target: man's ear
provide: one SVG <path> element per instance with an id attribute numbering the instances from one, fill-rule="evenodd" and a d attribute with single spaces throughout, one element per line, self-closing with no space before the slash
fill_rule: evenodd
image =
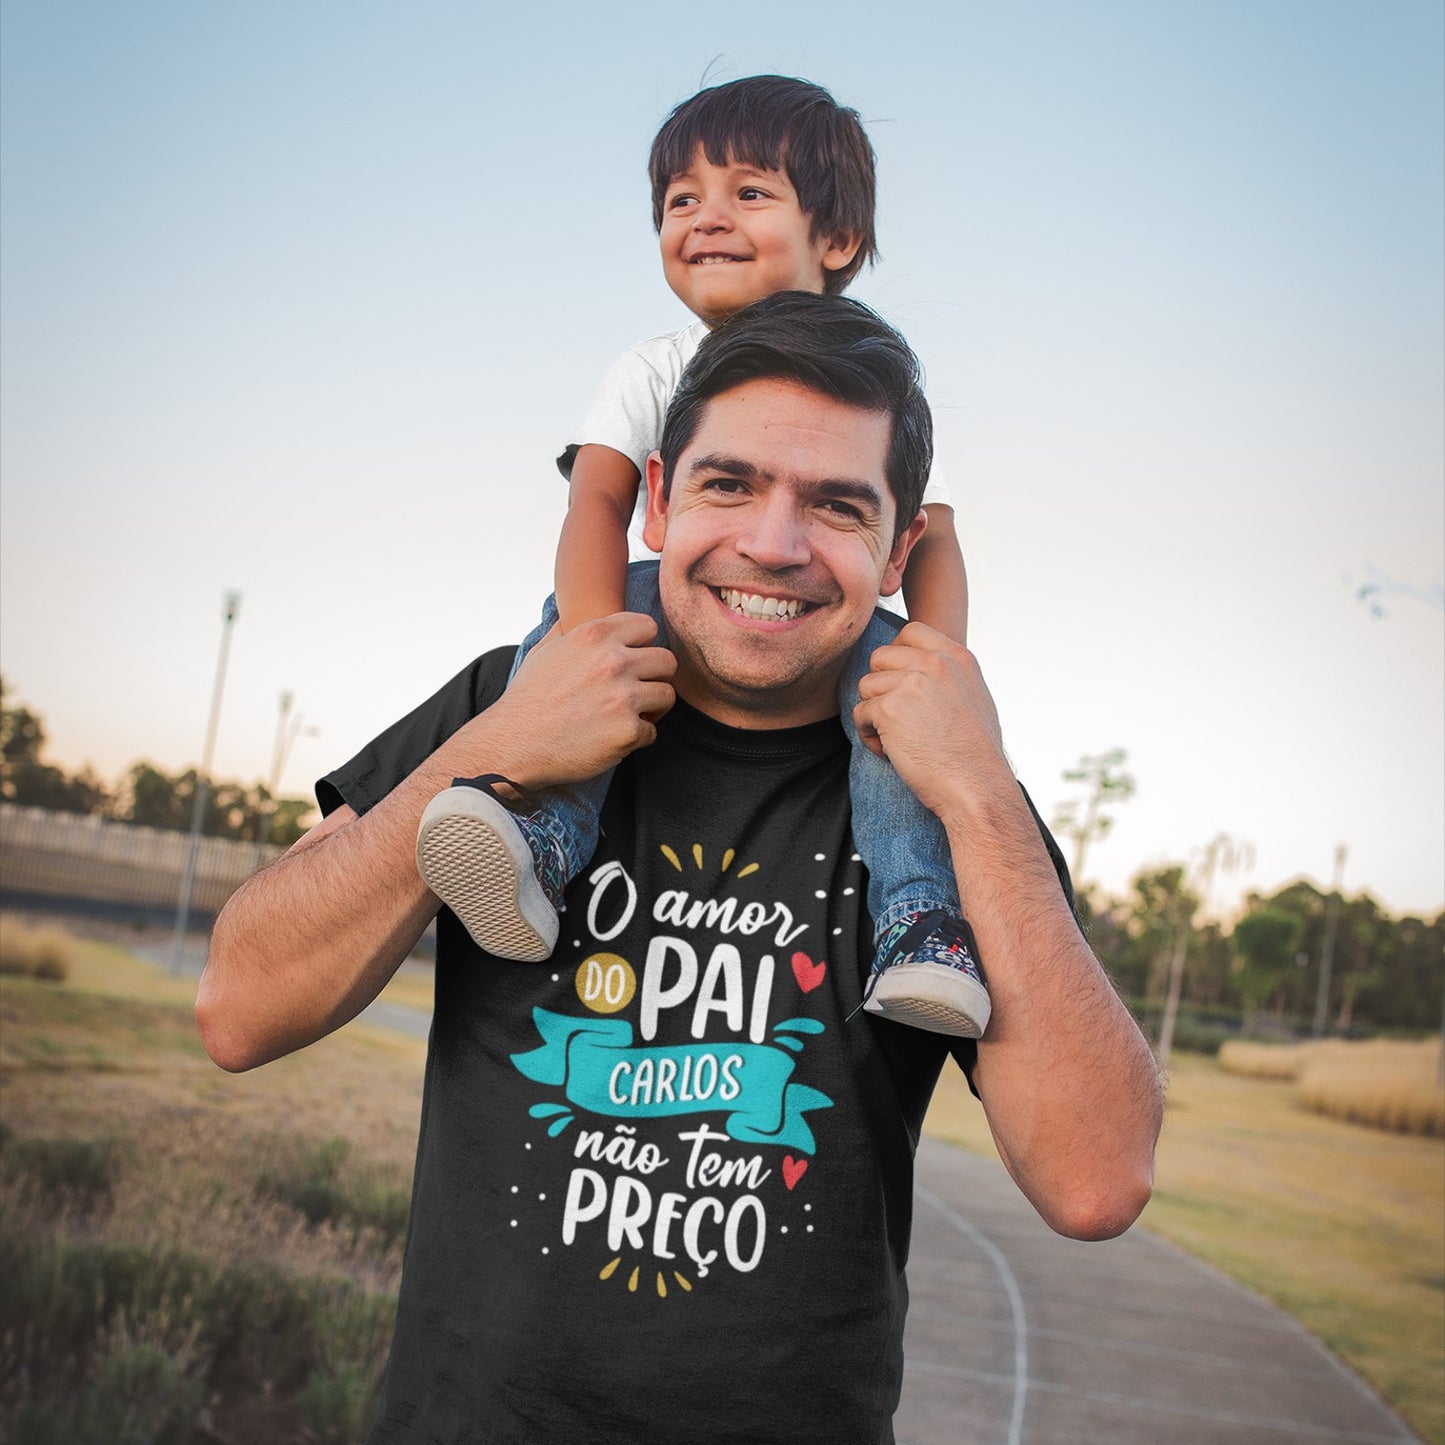
<path id="1" fill-rule="evenodd" d="M 642 535 L 647 546 L 655 552 L 661 553 L 666 530 L 667 500 L 663 493 L 664 483 L 664 467 L 660 452 L 653 450 L 646 460 L 647 505 Z"/>
<path id="2" fill-rule="evenodd" d="M 861 244 L 861 237 L 844 233 L 831 239 L 822 257 L 822 264 L 825 270 L 832 271 L 841 270 L 852 262 Z"/>
<path id="3" fill-rule="evenodd" d="M 878 588 L 881 596 L 890 596 L 900 589 L 908 556 L 927 528 L 928 520 L 925 512 L 921 509 L 912 522 L 895 541 Z"/>

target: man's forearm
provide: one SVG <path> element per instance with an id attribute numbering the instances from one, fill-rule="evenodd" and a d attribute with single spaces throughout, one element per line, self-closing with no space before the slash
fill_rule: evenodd
<path id="1" fill-rule="evenodd" d="M 231 898 L 217 920 L 197 998 L 197 1013 L 208 1052 L 223 1068 L 248 1069 L 309 1044 L 350 1020 L 376 996 L 412 948 L 439 905 L 416 871 L 414 853 L 417 824 L 428 800 L 456 776 L 455 745 L 440 750 L 362 818 L 342 808 L 273 865 L 252 878 Z"/>
<path id="2" fill-rule="evenodd" d="M 652 720 L 672 705 L 673 655 L 652 643 L 657 626 L 645 616 L 624 613 L 593 621 L 538 643 L 500 700 L 465 724 L 363 817 L 344 809 L 329 817 L 272 867 L 246 882 L 218 917 L 196 1006 L 207 1051 L 228 1070 L 251 1068 L 311 1042 L 350 1020 L 376 996 L 407 954 L 439 906 L 415 869 L 417 825 L 428 802 L 455 779 L 497 771 L 525 789 L 543 789 L 595 776 L 656 736 Z"/>
<path id="3" fill-rule="evenodd" d="M 972 787 L 966 804 L 946 820 L 964 909 L 974 929 L 995 1009 L 979 1051 L 974 1079 L 1002 1156 L 1016 1181 L 1048 1223 L 1061 1233 L 1080 1238 L 1107 1238 L 1129 1227 L 1149 1198 L 1162 1103 L 1158 1072 L 1149 1048 L 1076 925 L 1031 812 L 1012 777 L 998 777 L 991 787 Z"/>

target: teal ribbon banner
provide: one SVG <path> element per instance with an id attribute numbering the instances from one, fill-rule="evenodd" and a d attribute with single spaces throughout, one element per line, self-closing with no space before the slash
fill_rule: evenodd
<path id="1" fill-rule="evenodd" d="M 725 1129 L 730 1137 L 741 1142 L 778 1145 L 807 1154 L 813 1154 L 816 1142 L 803 1114 L 832 1106 L 832 1100 L 814 1088 L 790 1081 L 796 1061 L 788 1050 L 802 1046 L 790 1038 L 786 1047 L 731 1042 L 657 1047 L 633 1047 L 633 1027 L 627 1020 L 570 1017 L 537 1007 L 532 1016 L 543 1042 L 539 1048 L 511 1056 L 516 1069 L 534 1082 L 563 1087 L 571 1105 L 594 1114 L 620 1118 L 650 1118 L 703 1113 L 726 1113 Z"/>

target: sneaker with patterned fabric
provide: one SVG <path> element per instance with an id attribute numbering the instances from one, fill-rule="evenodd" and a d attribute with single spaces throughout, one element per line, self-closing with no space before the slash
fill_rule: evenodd
<path id="1" fill-rule="evenodd" d="M 556 843 L 524 815 L 514 813 L 500 792 L 506 788 L 522 806 L 528 802 L 522 790 L 499 775 L 492 774 L 474 779 L 461 779 L 432 799 L 422 815 L 416 842 L 417 869 L 429 888 L 458 917 L 476 946 L 497 957 L 526 962 L 542 962 L 551 955 L 559 932 L 558 914 L 566 884 L 566 869 Z"/>
<path id="2" fill-rule="evenodd" d="M 900 921 L 881 936 L 863 1007 L 867 1012 L 931 1032 L 972 1039 L 981 1038 L 991 1016 L 991 1002 L 970 925 L 961 916 L 939 911 Z"/>

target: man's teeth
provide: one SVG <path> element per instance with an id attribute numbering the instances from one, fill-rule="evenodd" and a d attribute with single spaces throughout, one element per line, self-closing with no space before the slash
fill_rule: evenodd
<path id="1" fill-rule="evenodd" d="M 700 265 L 707 265 L 731 263 L 742 259 L 738 257 L 722 255 L 708 255 L 695 258 L 691 264 Z"/>
<path id="2" fill-rule="evenodd" d="M 807 604 L 798 599 L 788 599 L 743 593 L 734 589 L 722 588 L 720 593 L 726 605 L 741 616 L 753 620 L 787 619 L 796 617 L 807 609 Z"/>

